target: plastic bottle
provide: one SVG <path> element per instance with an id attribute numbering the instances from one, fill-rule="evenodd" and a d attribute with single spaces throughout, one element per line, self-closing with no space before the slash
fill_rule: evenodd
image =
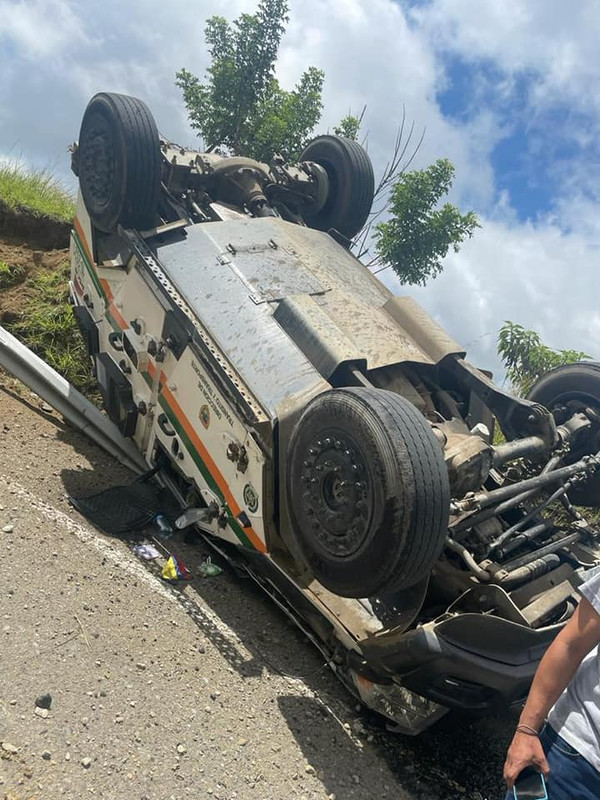
<path id="1" fill-rule="evenodd" d="M 157 514 L 154 518 L 153 522 L 158 531 L 159 536 L 163 538 L 170 538 L 174 533 L 174 529 L 166 517 L 162 514 Z"/>

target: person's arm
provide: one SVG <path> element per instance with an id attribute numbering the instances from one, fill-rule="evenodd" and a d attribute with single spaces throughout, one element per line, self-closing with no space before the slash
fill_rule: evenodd
<path id="1" fill-rule="evenodd" d="M 541 661 L 533 681 L 526 704 L 520 717 L 519 724 L 539 732 L 549 711 L 570 681 L 584 657 L 600 642 L 600 615 L 594 609 L 588 600 L 583 597 L 569 622 L 552 643 Z M 509 748 L 504 768 L 504 778 L 509 788 L 513 787 L 516 777 L 526 766 L 533 766 L 546 776 L 550 771 L 538 736 L 517 731 Z"/>

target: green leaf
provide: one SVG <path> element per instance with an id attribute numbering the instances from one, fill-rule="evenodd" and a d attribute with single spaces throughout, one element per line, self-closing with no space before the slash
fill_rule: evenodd
<path id="1" fill-rule="evenodd" d="M 451 188 L 454 175 L 454 167 L 448 159 L 440 159 L 427 168 L 404 173 L 392 188 L 389 207 L 390 219 L 377 225 L 374 234 L 379 262 L 392 267 L 403 283 L 423 285 L 442 271 L 442 261 L 451 247 L 456 253 L 465 239 L 471 237 L 480 224 L 474 211 L 462 214 L 457 207 L 449 203 L 439 207 L 439 201 Z"/>
<path id="2" fill-rule="evenodd" d="M 176 73 L 176 85 L 181 89 L 191 126 L 198 131 L 209 148 L 220 146 L 234 154 L 269 160 L 276 152 L 291 160 L 298 157 L 323 113 L 321 97 L 324 74 L 313 66 L 308 68 L 293 91 L 285 91 L 275 78 L 275 65 L 288 18 L 288 0 L 261 0 L 255 14 L 242 14 L 231 23 L 219 16 L 208 18 L 205 30 L 205 36 L 211 60 L 204 83 L 184 68 Z"/>
<path id="3" fill-rule="evenodd" d="M 538 333 L 532 330 L 525 329 L 521 324 L 506 321 L 499 331 L 497 349 L 500 357 L 506 368 L 507 375 L 515 392 L 523 396 L 527 394 L 532 387 L 544 374 L 557 367 L 563 365 L 591 359 L 591 356 L 582 351 L 567 350 L 554 350 L 543 343 Z"/>

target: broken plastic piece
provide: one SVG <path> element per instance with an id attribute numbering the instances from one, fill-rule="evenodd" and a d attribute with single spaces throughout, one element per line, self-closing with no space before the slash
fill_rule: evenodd
<path id="1" fill-rule="evenodd" d="M 133 552 L 138 556 L 147 560 L 151 560 L 160 557 L 160 551 L 152 545 L 146 544 L 139 544 L 133 547 Z"/>
<path id="2" fill-rule="evenodd" d="M 163 538 L 170 538 L 175 532 L 173 527 L 171 524 L 163 514 L 158 514 L 154 517 L 153 522 L 158 531 L 159 535 Z"/>
<path id="3" fill-rule="evenodd" d="M 211 502 L 208 507 L 202 508 L 193 507 L 187 509 L 179 516 L 175 522 L 176 529 L 183 529 L 193 524 L 200 522 L 209 522 L 219 514 L 219 507 L 215 502 Z"/>
<path id="4" fill-rule="evenodd" d="M 198 568 L 198 573 L 203 577 L 213 577 L 222 573 L 223 570 L 218 566 L 212 562 L 210 556 L 203 562 L 202 562 Z"/>
<path id="5" fill-rule="evenodd" d="M 179 557 L 174 554 L 172 554 L 164 565 L 162 572 L 162 578 L 170 582 L 175 582 L 181 579 L 186 580 L 191 580 L 192 576 Z"/>

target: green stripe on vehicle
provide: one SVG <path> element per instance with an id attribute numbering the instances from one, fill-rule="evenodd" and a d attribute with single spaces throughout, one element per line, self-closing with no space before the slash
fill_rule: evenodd
<path id="1" fill-rule="evenodd" d="M 174 412 L 162 394 L 159 397 L 159 403 L 163 409 L 173 427 L 182 441 L 210 488 L 219 498 L 227 513 L 229 525 L 242 544 L 247 547 L 254 549 L 253 545 L 245 533 L 243 529 L 225 502 L 223 495 L 211 472 L 208 468 L 186 433 Z"/>

